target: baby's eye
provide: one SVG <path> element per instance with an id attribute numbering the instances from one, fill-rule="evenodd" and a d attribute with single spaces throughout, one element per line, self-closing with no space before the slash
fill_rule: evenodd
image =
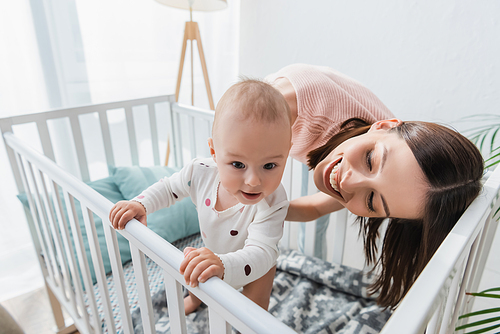
<path id="1" fill-rule="evenodd" d="M 264 169 L 270 170 L 271 169 L 275 168 L 276 166 L 276 164 L 274 163 L 268 163 L 264 165 Z"/>
<path id="2" fill-rule="evenodd" d="M 245 166 L 243 163 L 239 162 L 233 162 L 232 164 L 234 168 L 238 169 L 242 169 L 246 167 Z"/>

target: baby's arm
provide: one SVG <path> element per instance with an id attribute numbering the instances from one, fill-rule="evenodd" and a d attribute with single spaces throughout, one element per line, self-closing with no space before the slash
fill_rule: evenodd
<path id="1" fill-rule="evenodd" d="M 191 247 L 187 247 L 184 251 L 184 259 L 181 263 L 180 272 L 185 278 L 186 283 L 194 287 L 198 286 L 198 282 L 205 283 L 210 277 L 216 276 L 222 279 L 224 274 L 224 267 L 219 257 L 207 248 L 204 247 L 199 249 Z"/>
<path id="2" fill-rule="evenodd" d="M 124 229 L 125 225 L 132 219 L 135 218 L 143 224 L 147 226 L 147 215 L 144 206 L 140 203 L 136 201 L 120 201 L 115 204 L 111 210 L 109 215 L 109 219 L 115 229 Z"/>
<path id="3" fill-rule="evenodd" d="M 292 200 L 289 207 L 286 218 L 287 221 L 298 221 L 305 222 L 314 220 L 327 214 L 344 208 L 336 199 L 322 192 L 315 193 L 317 194 L 302 197 Z"/>
<path id="4" fill-rule="evenodd" d="M 115 204 L 111 210 L 109 215 L 109 219 L 115 229 L 123 229 L 128 222 L 134 217 L 147 227 L 147 222 L 146 215 L 172 205 L 186 197 L 190 196 L 189 187 L 185 186 L 191 178 L 193 167 L 193 162 L 187 165 L 179 172 L 174 174 L 170 177 L 163 178 L 146 189 L 139 195 L 129 201 L 121 201 Z"/>

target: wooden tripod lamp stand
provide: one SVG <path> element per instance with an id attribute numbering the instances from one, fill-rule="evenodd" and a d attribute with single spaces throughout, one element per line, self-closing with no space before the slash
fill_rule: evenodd
<path id="1" fill-rule="evenodd" d="M 192 10 L 206 11 L 210 11 L 222 9 L 227 7 L 227 0 L 156 0 L 157 2 L 169 6 L 182 9 L 189 9 L 190 13 L 190 21 L 186 22 L 185 27 L 182 49 L 177 81 L 176 88 L 176 101 L 178 101 L 184 63 L 187 44 L 189 40 L 191 44 L 191 101 L 194 106 L 194 91 L 193 68 L 193 40 L 196 40 L 207 92 L 210 107 L 213 111 L 215 109 L 208 76 L 207 68 L 203 51 L 198 23 L 192 21 Z"/>

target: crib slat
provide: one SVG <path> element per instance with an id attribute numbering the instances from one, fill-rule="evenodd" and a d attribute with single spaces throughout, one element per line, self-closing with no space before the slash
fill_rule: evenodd
<path id="1" fill-rule="evenodd" d="M 440 333 L 448 333 L 448 331 L 453 324 L 450 321 L 452 317 L 452 311 L 455 304 L 455 298 L 457 294 L 458 286 L 462 277 L 461 273 L 462 273 L 464 265 L 465 264 L 461 263 L 463 264 L 458 266 L 458 270 L 453 274 L 455 274 L 450 285 L 448 293 L 446 293 L 447 298 L 440 329 Z"/>
<path id="2" fill-rule="evenodd" d="M 348 217 L 347 209 L 343 209 L 332 214 L 333 218 L 334 240 L 332 241 L 333 249 L 333 253 L 332 262 L 336 263 L 341 264 L 343 263 L 343 259 L 345 244 L 345 239 L 347 227 L 347 223 Z M 332 221 L 329 222 L 332 223 Z"/>
<path id="3" fill-rule="evenodd" d="M 23 188 L 23 184 L 20 173 L 20 168 L 18 164 L 16 167 L 18 153 L 13 150 L 4 140 L 4 146 L 6 149 L 8 159 L 11 164 L 13 174 L 16 184 L 19 193 L 27 192 L 26 187 Z M 0 122 L 0 130 L 2 134 L 8 132 L 13 133 L 11 122 L 3 121 L 5 122 Z"/>
<path id="4" fill-rule="evenodd" d="M 124 333 L 133 333 L 133 329 L 131 316 L 123 270 L 117 239 L 116 232 L 111 226 L 107 218 L 102 220 L 103 228 L 105 235 L 106 242 L 113 275 L 113 280 L 115 284 L 115 289 L 119 304 L 122 323 Z"/>
<path id="5" fill-rule="evenodd" d="M 52 209 L 51 200 L 49 196 L 47 188 L 43 175 L 40 170 L 38 175 L 39 175 L 41 183 L 42 191 L 42 195 L 50 228 L 52 232 L 53 240 L 55 244 L 56 254 L 59 259 L 59 269 L 62 270 L 61 276 L 61 288 L 66 299 L 66 301 L 71 301 L 71 292 L 70 294 L 71 285 L 69 279 L 69 275 L 66 261 L 59 232 L 57 230 L 55 221 L 54 212 Z M 53 182 L 50 178 L 48 182 Z"/>
<path id="6" fill-rule="evenodd" d="M 442 307 L 438 307 L 438 308 L 434 313 L 427 326 L 425 333 L 428 334 L 435 334 L 438 326 L 440 325 L 439 320 L 441 319 L 441 315 Z"/>
<path id="7" fill-rule="evenodd" d="M 156 165 L 160 165 L 159 147 L 158 142 L 159 144 L 159 138 L 158 136 L 156 114 L 155 106 L 153 103 L 149 103 L 148 105 L 149 121 L 150 127 L 151 139 L 153 154 L 154 164 Z"/>
<path id="8" fill-rule="evenodd" d="M 213 122 L 209 120 L 206 121 L 207 125 L 207 128 L 209 136 L 210 137 L 212 136 L 212 132 Z"/>
<path id="9" fill-rule="evenodd" d="M 498 218 L 495 218 L 495 213 L 499 210 L 500 202 L 500 194 L 496 196 L 495 204 L 492 207 L 492 209 L 485 221 L 484 227 L 478 245 L 470 278 L 467 285 L 467 291 L 478 291 L 482 276 L 484 271 L 478 268 L 485 268 L 486 264 L 496 232 L 498 225 Z M 470 312 L 473 303 L 469 303 L 467 312 Z"/>
<path id="10" fill-rule="evenodd" d="M 94 221 L 92 211 L 85 206 L 84 203 L 80 203 L 81 205 L 83 216 L 92 258 L 94 266 L 95 275 L 97 279 L 99 291 L 104 311 L 104 316 L 107 326 L 109 332 L 116 333 L 116 331 L 109 295 L 110 295 L 106 279 L 101 253 Z"/>
<path id="11" fill-rule="evenodd" d="M 99 122 L 100 120 L 101 131 L 103 139 L 106 162 L 109 166 L 115 166 L 114 157 L 111 142 L 111 138 L 109 124 L 107 116 L 107 111 L 105 110 L 101 110 L 98 112 Z"/>
<path id="12" fill-rule="evenodd" d="M 47 256 L 46 263 L 47 261 L 47 267 L 49 270 L 49 276 L 56 286 L 58 286 L 60 281 L 60 274 L 58 269 L 53 247 L 52 237 L 50 233 L 44 208 L 41 201 L 40 194 L 36 180 L 35 176 L 35 172 L 38 172 L 37 167 L 30 164 L 30 176 L 34 189 L 35 201 L 43 233 L 43 238 L 48 251 L 45 255 Z"/>
<path id="13" fill-rule="evenodd" d="M 209 308 L 209 321 L 210 333 L 216 334 L 223 333 L 227 334 L 231 334 L 231 332 L 232 326 L 223 319 L 225 318 L 222 317 L 215 311 L 211 308 Z"/>
<path id="14" fill-rule="evenodd" d="M 291 157 L 288 157 L 285 168 L 282 178 L 282 183 L 288 196 L 289 200 L 293 200 L 292 196 L 293 182 L 292 183 L 293 176 L 293 162 Z M 291 234 L 291 222 L 286 221 L 284 225 L 283 236 L 280 242 L 280 247 L 287 249 L 291 248 L 290 242 Z"/>
<path id="15" fill-rule="evenodd" d="M 316 233 L 316 225 L 317 225 L 316 221 L 305 222 L 305 235 L 304 254 L 306 255 L 314 257 L 315 253 Z"/>
<path id="16" fill-rule="evenodd" d="M 190 143 L 190 147 L 191 159 L 193 159 L 197 157 L 196 139 L 195 122 L 195 118 L 191 116 L 188 116 L 188 125 L 189 123 L 188 130 L 188 136 Z"/>
<path id="17" fill-rule="evenodd" d="M 78 115 L 72 115 L 69 117 L 76 151 L 76 153 L 80 170 L 81 179 L 85 182 L 90 182 L 90 176 L 88 168 L 87 158 L 86 158 L 82 135 Z"/>
<path id="18" fill-rule="evenodd" d="M 55 157 L 52 145 L 50 141 L 50 136 L 47 125 L 46 120 L 38 120 L 36 123 L 38 132 L 44 155 L 51 159 L 51 160 L 55 161 Z"/>
<path id="19" fill-rule="evenodd" d="M 480 241 L 480 235 L 478 235 L 472 245 L 471 250 L 467 259 L 465 267 L 465 271 L 463 275 L 463 281 L 461 282 L 457 301 L 456 301 L 453 315 L 451 319 L 451 324 L 457 324 L 458 318 L 460 314 L 465 309 L 463 300 L 465 299 L 466 286 L 468 286 L 471 280 L 472 268 L 474 265 L 478 248 Z"/>
<path id="20" fill-rule="evenodd" d="M 33 202 L 32 192 L 28 184 L 26 173 L 23 161 L 19 154 L 15 153 L 17 164 L 19 168 L 19 175 L 27 196 L 29 206 L 31 214 L 32 222 L 28 221 L 32 235 L 36 233 L 37 238 L 32 238 L 37 252 L 37 256 L 41 262 L 48 262 L 43 260 L 43 256 L 48 256 L 47 250 L 45 246 L 44 240 L 41 233 L 38 218 L 36 213 L 36 209 L 34 201 Z M 46 263 L 46 266 L 40 265 L 44 277 L 48 276 L 49 274 L 50 263 Z M 34 231 L 32 230 L 34 227 Z"/>
<path id="21" fill-rule="evenodd" d="M 132 109 L 129 105 L 125 107 L 125 112 L 127 128 L 128 132 L 130 149 L 131 153 L 132 164 L 135 165 L 139 165 L 139 159 L 138 152 L 136 135 Z"/>
<path id="22" fill-rule="evenodd" d="M 71 273 L 71 277 L 68 272 L 66 279 L 67 283 L 70 302 L 75 313 L 77 314 L 77 306 L 76 295 L 73 289 L 70 280 L 72 276 L 74 279 L 73 283 L 75 287 L 77 291 L 79 282 L 78 277 L 78 273 L 76 269 L 76 260 L 74 256 L 73 248 L 71 244 L 70 239 L 67 222 L 64 214 L 61 201 L 57 187 L 56 183 L 51 180 L 50 182 L 52 187 L 51 188 L 53 194 L 53 201 L 59 228 L 62 239 L 65 252 L 66 260 L 67 260 L 64 266 L 68 266 Z"/>
<path id="23" fill-rule="evenodd" d="M 176 121 L 176 116 L 172 108 L 172 103 L 170 103 L 169 106 L 168 110 L 169 116 L 168 128 L 169 144 L 172 145 L 172 149 L 174 161 L 174 165 L 176 166 L 180 166 L 180 159 L 178 155 L 178 146 L 176 126 L 175 119 Z M 166 161 L 168 161 L 168 157 L 166 157 Z"/>
<path id="24" fill-rule="evenodd" d="M 73 197 L 63 188 L 63 194 L 66 205 L 69 222 L 77 255 L 80 271 L 86 290 L 90 292 L 87 295 L 89 306 L 93 315 L 92 322 L 90 322 L 90 318 L 83 300 L 83 290 L 79 279 L 79 275 L 74 276 L 75 280 L 76 291 L 78 303 L 81 310 L 84 325 L 90 324 L 95 328 L 99 328 L 98 324 L 99 317 L 97 316 L 97 306 L 94 293 L 93 293 L 93 286 L 90 274 L 90 270 L 85 251 L 83 239 L 78 221 L 75 205 Z"/>
<path id="25" fill-rule="evenodd" d="M 143 252 L 139 250 L 136 246 L 130 243 L 130 248 L 131 252 L 138 295 L 141 315 L 144 333 L 156 333 L 154 322 L 154 315 L 152 311 L 152 303 L 147 272 L 147 268 L 145 260 L 145 256 Z"/>
<path id="26" fill-rule="evenodd" d="M 304 252 L 306 255 L 313 256 L 315 255 L 316 231 L 316 221 L 311 222 L 305 222 L 305 231 Z M 315 194 L 317 191 L 312 177 L 312 173 L 310 173 L 307 166 L 301 163 L 301 173 L 302 187 L 300 196 L 305 196 Z"/>
<path id="27" fill-rule="evenodd" d="M 174 116 L 173 131 L 175 138 L 174 136 L 174 141 L 175 145 L 174 145 L 177 158 L 176 162 L 176 166 L 184 166 L 183 146 L 183 142 L 182 135 L 180 131 L 181 127 L 181 119 L 179 114 L 175 113 Z"/>
<path id="28" fill-rule="evenodd" d="M 164 283 L 166 292 L 168 310 L 171 328 L 171 332 L 174 333 L 186 334 L 187 332 L 184 306 L 182 289 L 182 285 L 178 282 L 165 270 L 163 270 Z"/>

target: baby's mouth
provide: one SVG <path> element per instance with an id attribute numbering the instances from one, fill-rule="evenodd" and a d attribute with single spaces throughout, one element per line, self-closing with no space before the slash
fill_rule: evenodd
<path id="1" fill-rule="evenodd" d="M 340 159 L 333 167 L 330 174 L 330 184 L 333 189 L 338 193 L 340 194 L 340 190 L 337 183 L 338 178 L 337 173 L 339 170 L 342 159 Z"/>
<path id="2" fill-rule="evenodd" d="M 262 193 L 258 192 L 260 193 L 250 193 L 244 192 L 242 191 L 243 196 L 247 199 L 249 200 L 253 200 L 257 199 L 260 195 Z"/>

